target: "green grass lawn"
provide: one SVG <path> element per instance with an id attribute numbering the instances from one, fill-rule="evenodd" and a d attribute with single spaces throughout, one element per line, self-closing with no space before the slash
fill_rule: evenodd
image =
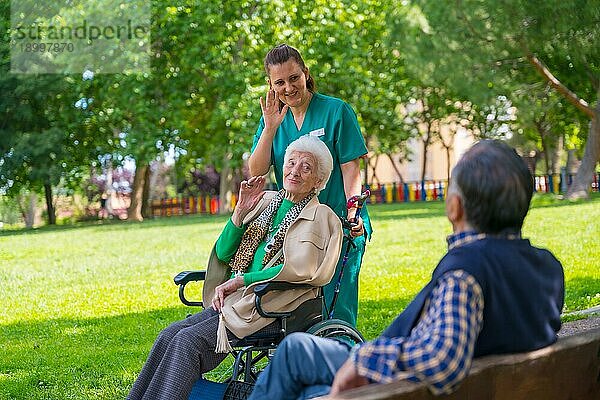
<path id="1" fill-rule="evenodd" d="M 0 399 L 123 399 L 137 375 L 157 333 L 170 322 L 183 318 L 189 309 L 180 304 L 172 278 L 180 270 L 197 268 L 203 265 L 226 217 L 193 216 L 155 220 L 142 223 L 121 223 L 44 228 L 31 231 L 0 232 L 0 373 Z M 427 282 L 433 267 L 445 252 L 445 236 L 451 232 L 441 203 L 407 203 L 371 207 L 375 233 L 367 251 L 361 274 L 359 328 L 367 338 L 374 338 Z M 537 246 L 549 248 L 564 263 L 567 288 L 565 311 L 579 310 L 600 304 L 600 240 L 600 196 L 595 195 L 591 201 L 579 203 L 559 202 L 547 196 L 534 198 L 534 206 L 525 222 L 524 233 Z"/>

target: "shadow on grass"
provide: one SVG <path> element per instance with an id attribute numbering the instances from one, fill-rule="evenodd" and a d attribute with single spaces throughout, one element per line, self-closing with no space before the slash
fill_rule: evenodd
<path id="1" fill-rule="evenodd" d="M 198 312 L 198 308 L 179 306 L 145 312 L 89 319 L 69 318 L 27 321 L 1 326 L 0 333 L 3 355 L 0 361 L 0 398 L 31 400 L 68 398 L 77 399 L 109 399 L 124 398 L 140 371 L 158 333 L 172 322 L 183 319 L 189 312 Z M 376 337 L 408 301 L 403 300 L 365 301 L 361 303 L 361 324 L 366 330 L 365 335 L 369 338 Z M 222 377 L 230 372 L 231 359 L 217 369 L 209 378 Z"/>
<path id="2" fill-rule="evenodd" d="M 158 333 L 171 323 L 184 318 L 187 313 L 199 311 L 195 308 L 179 306 L 146 312 L 88 319 L 68 318 L 37 321 L 26 321 L 2 326 L 0 332 L 3 354 L 0 360 L 0 398 L 23 399 L 71 398 L 76 399 L 96 398 L 101 399 L 124 398 L 139 372 Z M 403 297 L 374 300 L 361 300 L 358 328 L 368 341 L 377 337 L 412 300 L 413 295 Z M 600 279 L 582 277 L 571 279 L 568 283 L 567 301 L 572 301 L 576 309 L 584 309 L 600 303 L 597 295 Z M 578 299 L 586 300 L 589 296 L 589 300 L 578 303 Z"/>
<path id="3" fill-rule="evenodd" d="M 3 354 L 0 363 L 0 398 L 21 399 L 73 398 L 77 399 L 96 398 L 124 398 L 141 368 L 158 333 L 170 323 L 183 318 L 190 309 L 183 306 L 147 312 L 91 319 L 52 319 L 40 321 L 28 321 L 2 326 L 0 332 Z"/>
<path id="4" fill-rule="evenodd" d="M 200 311 L 196 308 L 179 306 L 165 309 L 107 317 L 87 319 L 70 318 L 27 321 L 2 326 L 0 332 L 3 354 L 0 364 L 0 398 L 25 399 L 70 398 L 78 399 L 95 398 L 101 399 L 124 398 L 141 368 L 158 333 L 172 322 L 185 318 L 187 313 Z M 379 335 L 407 304 L 410 298 L 360 301 L 359 328 L 366 338 L 371 339 Z M 219 368 L 226 371 L 230 362 Z"/>

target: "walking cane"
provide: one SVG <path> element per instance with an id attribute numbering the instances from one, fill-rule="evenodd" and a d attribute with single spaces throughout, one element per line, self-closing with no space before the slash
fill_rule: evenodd
<path id="1" fill-rule="evenodd" d="M 348 234 L 344 234 L 344 237 L 348 239 L 348 244 L 344 253 L 339 275 L 336 283 L 328 317 L 329 320 L 333 318 L 335 304 L 339 295 L 342 277 L 349 257 L 349 252 L 351 247 L 356 247 L 353 241 L 353 238 L 350 232 L 351 228 L 357 225 L 360 214 L 364 203 L 370 194 L 368 189 L 360 195 L 355 195 L 348 199 L 347 204 L 347 209 L 356 208 L 357 210 L 355 216 L 352 220 L 341 218 L 342 224 L 344 228 L 349 230 Z"/>

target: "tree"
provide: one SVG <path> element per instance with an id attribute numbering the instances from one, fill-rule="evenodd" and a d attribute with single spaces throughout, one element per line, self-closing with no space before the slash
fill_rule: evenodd
<path id="1" fill-rule="evenodd" d="M 451 161 L 451 153 L 453 152 L 455 143 L 456 135 L 462 130 L 467 131 L 471 125 L 469 119 L 472 109 L 471 104 L 466 101 L 447 99 L 446 103 L 447 107 L 448 115 L 443 121 L 440 131 L 438 132 L 437 141 L 441 144 L 445 151 L 446 155 L 446 178 L 448 182 L 450 181 Z"/>
<path id="2" fill-rule="evenodd" d="M 81 73 L 75 74 L 62 73 L 58 69 L 56 74 L 17 74 L 10 71 L 10 17 L 7 4 L 3 1 L 0 5 L 1 40 L 0 47 L 0 89 L 4 94 L 0 100 L 0 188 L 10 196 L 17 196 L 24 191 L 44 194 L 49 225 L 56 223 L 53 189 L 60 185 L 72 191 L 79 188 L 98 152 L 106 142 L 102 129 L 106 116 L 101 109 L 95 110 L 97 104 L 92 97 L 94 83 Z"/>
<path id="3" fill-rule="evenodd" d="M 316 75 L 317 87 L 324 92 L 341 98 L 348 102 L 357 112 L 367 147 L 374 156 L 376 164 L 378 155 L 386 154 L 391 158 L 391 154 L 407 155 L 406 143 L 412 135 L 402 123 L 402 117 L 397 111 L 399 104 L 409 99 L 410 91 L 405 69 L 405 61 L 395 44 L 389 41 L 390 31 L 385 17 L 391 8 L 400 8 L 393 2 L 385 0 L 356 2 L 346 1 L 326 2 L 320 1 L 317 8 L 313 3 L 301 3 L 295 16 L 295 35 L 299 37 L 300 46 L 308 51 L 307 59 L 315 57 L 315 64 L 311 72 Z M 397 166 L 395 160 L 391 159 L 393 167 Z M 365 170 L 370 164 L 365 160 Z"/>
<path id="4" fill-rule="evenodd" d="M 442 125 L 449 124 L 453 117 L 456 118 L 457 110 L 455 106 L 455 101 L 450 94 L 443 89 L 438 87 L 426 87 L 417 85 L 412 88 L 412 97 L 408 103 L 404 106 L 404 124 L 414 137 L 420 140 L 422 145 L 423 155 L 421 166 L 421 182 L 425 182 L 429 146 L 436 141 L 441 141 L 444 146 L 446 146 L 449 154 L 449 150 L 452 145 L 453 135 L 450 137 L 444 137 Z"/>
<path id="5" fill-rule="evenodd" d="M 231 191 L 231 183 L 242 165 L 242 154 L 250 148 L 252 137 L 249 133 L 254 130 L 257 118 L 251 118 L 258 104 L 258 96 L 263 93 L 252 89 L 251 85 L 257 81 L 260 75 L 265 37 L 270 37 L 264 32 L 272 29 L 276 25 L 263 18 L 265 10 L 274 9 L 275 5 L 268 3 L 234 1 L 228 2 L 201 2 L 187 1 L 177 7 L 168 6 L 157 10 L 156 29 L 160 30 L 161 41 L 157 41 L 157 59 L 164 59 L 163 75 L 169 79 L 179 105 L 176 109 L 178 113 L 177 137 L 161 140 L 161 146 L 175 146 L 179 157 L 178 163 L 188 174 L 197 168 L 212 164 L 220 170 L 222 183 L 221 196 L 225 197 L 226 192 Z"/>
<path id="6" fill-rule="evenodd" d="M 503 0 L 491 1 L 463 0 L 455 3 L 415 1 L 412 8 L 417 18 L 420 35 L 409 37 L 410 43 L 407 48 L 414 60 L 413 67 L 433 76 L 441 84 L 448 85 L 476 103 L 487 103 L 481 97 L 488 98 L 526 88 L 534 82 L 547 82 L 561 96 L 590 120 L 590 127 L 581 166 L 568 194 L 570 198 L 585 197 L 600 155 L 600 49 L 597 45 L 600 41 L 599 10 L 594 1 L 580 1 L 570 0 L 559 2 L 520 0 Z M 390 21 L 397 26 L 405 21 L 392 16 Z M 596 104 L 590 103 L 584 99 L 592 99 Z"/>
<path id="7" fill-rule="evenodd" d="M 258 99 L 267 90 L 262 63 L 264 54 L 276 44 L 286 41 L 300 49 L 305 57 L 321 91 L 343 98 L 356 109 L 368 146 L 376 154 L 403 151 L 409 134 L 402 126 L 396 108 L 407 93 L 404 59 L 396 46 L 387 45 L 390 32 L 385 22 L 385 15 L 394 4 L 388 0 L 368 0 L 357 4 L 348 0 L 301 2 L 250 2 L 239 0 L 220 2 L 185 0 L 176 3 L 166 0 L 152 1 L 151 41 L 147 53 L 151 60 L 148 68 L 135 68 L 135 59 L 118 74 L 103 74 L 103 65 L 91 66 L 95 79 L 83 81 L 80 75 L 51 75 L 31 81 L 7 74 L 0 78 L 0 86 L 6 92 L 20 95 L 5 99 L 0 110 L 7 118 L 0 123 L 7 135 L 0 139 L 0 154 L 7 158 L 2 169 L 4 186 L 8 185 L 9 163 L 11 176 L 18 176 L 27 187 L 37 182 L 34 176 L 19 172 L 23 164 L 15 154 L 29 154 L 27 168 L 47 173 L 50 190 L 61 182 L 73 186 L 103 162 L 108 171 L 132 159 L 136 166 L 129 215 L 132 220 L 142 220 L 149 195 L 150 164 L 170 158 L 176 159 L 178 175 L 191 175 L 195 169 L 213 165 L 221 175 L 221 196 L 232 190 L 238 176 L 242 174 L 243 154 L 249 150 L 260 115 Z M 55 14 L 63 17 L 112 13 L 95 3 L 85 8 L 70 2 L 61 4 Z M 45 149 L 56 149 L 50 163 L 47 150 L 34 164 L 31 153 Z M 46 135 L 38 149 L 26 135 Z M 3 65 L 8 68 L 8 46 L 2 52 Z M 8 24 L 8 7 L 4 7 L 2 23 Z M 71 60 L 64 57 L 57 60 L 67 66 Z M 33 107 L 28 97 L 41 100 Z M 14 115 L 26 116 L 19 121 Z"/>
<path id="8" fill-rule="evenodd" d="M 186 50 L 180 54 L 182 60 L 176 64 L 182 75 L 191 73 L 199 77 L 189 89 L 190 94 L 185 127 L 181 134 L 189 141 L 188 152 L 183 162 L 190 171 L 200 158 L 202 164 L 214 164 L 221 172 L 221 183 L 224 188 L 241 167 L 243 153 L 248 151 L 261 114 L 258 98 L 266 93 L 267 88 L 262 63 L 267 51 L 276 44 L 287 42 L 301 51 L 317 83 L 318 90 L 345 100 L 356 110 L 370 149 L 399 149 L 408 136 L 401 128 L 395 109 L 401 98 L 405 83 L 403 61 L 394 49 L 384 45 L 388 33 L 384 17 L 391 1 L 368 1 L 362 2 L 317 0 L 312 2 L 283 2 L 261 3 L 241 2 L 215 3 L 202 10 L 191 9 L 190 18 L 201 26 L 205 31 L 193 31 L 186 39 Z M 191 40 L 198 45 L 192 49 L 187 44 Z M 205 34 L 206 26 L 213 28 L 210 35 Z M 179 10 L 179 18 L 189 18 Z M 195 59 L 194 63 L 185 63 L 184 59 Z"/>
<path id="9" fill-rule="evenodd" d="M 5 94 L 0 101 L 0 112 L 2 116 L 0 126 L 0 186 L 7 195 L 17 195 L 23 189 L 45 194 L 48 224 L 56 224 L 52 188 L 63 179 L 69 180 L 76 179 L 80 159 L 78 150 L 71 146 L 73 140 L 68 133 L 74 122 L 72 107 L 63 97 L 63 93 L 67 91 L 68 86 L 65 77 L 39 76 L 34 83 L 30 79 L 2 74 L 0 81 L 0 90 Z M 5 63 L 1 68 L 7 68 Z"/>
<path id="10" fill-rule="evenodd" d="M 522 134 L 514 136 L 511 142 L 525 151 L 535 151 L 543 157 L 544 165 L 543 174 L 560 174 L 560 161 L 564 149 L 572 147 L 571 141 L 575 138 L 585 123 L 585 118 L 575 109 L 566 104 L 566 100 L 555 92 L 549 85 L 540 85 L 540 87 L 533 88 L 529 91 L 517 94 L 515 98 L 516 106 L 518 110 L 517 119 L 514 123 Z"/>

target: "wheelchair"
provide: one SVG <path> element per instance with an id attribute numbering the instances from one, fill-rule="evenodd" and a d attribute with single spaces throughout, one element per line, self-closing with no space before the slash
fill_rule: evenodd
<path id="1" fill-rule="evenodd" d="M 295 332 L 304 332 L 326 338 L 334 338 L 352 345 L 364 342 L 364 337 L 350 324 L 342 320 L 333 318 L 334 310 L 340 289 L 340 284 L 347 260 L 349 250 L 354 244 L 350 233 L 343 235 L 347 242 L 346 251 L 342 258 L 342 267 L 336 283 L 333 298 L 329 307 L 326 306 L 322 286 L 317 297 L 306 301 L 290 312 L 267 312 L 262 307 L 261 301 L 263 296 L 272 291 L 281 291 L 295 289 L 312 289 L 312 285 L 275 281 L 271 281 L 256 285 L 254 289 L 256 310 L 263 318 L 275 318 L 277 328 L 270 332 L 260 331 L 244 338 L 235 345 L 231 353 L 234 358 L 231 376 L 220 383 L 202 379 L 196 383 L 188 400 L 210 399 L 245 400 L 250 394 L 258 376 L 276 349 L 277 345 L 289 334 Z M 185 293 L 186 285 L 191 282 L 205 281 L 207 271 L 182 271 L 174 279 L 175 284 L 179 286 L 179 297 L 184 305 L 204 307 L 202 302 L 187 300 Z M 369 190 L 348 200 L 348 208 L 357 207 L 357 217 L 364 202 L 370 194 Z M 351 221 L 341 218 L 342 225 L 347 230 L 351 229 L 358 217 Z"/>
<path id="2" fill-rule="evenodd" d="M 235 345 L 231 354 L 234 358 L 231 376 L 222 382 L 213 382 L 202 379 L 195 385 L 189 398 L 191 400 L 199 398 L 200 393 L 203 399 L 211 398 L 238 399 L 245 399 L 250 393 L 258 375 L 285 336 L 294 332 L 306 332 L 317 336 L 342 340 L 352 345 L 364 342 L 364 338 L 353 326 L 342 320 L 332 318 L 327 315 L 322 287 L 317 298 L 307 300 L 291 312 L 269 312 L 264 310 L 261 305 L 262 297 L 272 291 L 313 288 L 309 285 L 275 281 L 271 281 L 255 286 L 254 291 L 256 297 L 255 304 L 257 311 L 263 318 L 275 318 L 277 328 L 270 332 L 260 331 L 244 338 Z M 179 297 L 183 304 L 190 306 L 203 306 L 202 301 L 189 301 L 185 294 L 186 285 L 191 282 L 203 281 L 206 276 L 206 271 L 183 271 L 174 277 L 175 284 L 179 286 Z M 330 309 L 336 304 L 334 299 Z"/>

